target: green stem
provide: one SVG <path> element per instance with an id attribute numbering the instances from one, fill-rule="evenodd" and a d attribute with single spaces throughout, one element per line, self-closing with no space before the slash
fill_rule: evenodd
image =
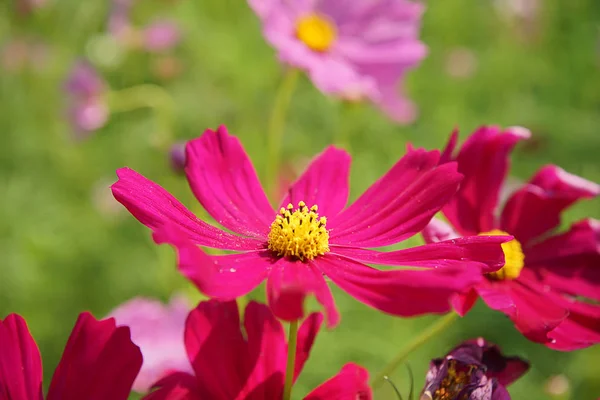
<path id="1" fill-rule="evenodd" d="M 277 189 L 278 172 L 280 167 L 281 152 L 283 132 L 285 125 L 287 112 L 299 77 L 299 70 L 294 69 L 287 70 L 276 95 L 272 111 L 270 116 L 267 134 L 267 172 L 266 176 L 267 194 L 275 201 L 274 197 Z"/>
<path id="2" fill-rule="evenodd" d="M 457 318 L 458 314 L 454 312 L 451 312 L 446 315 L 438 319 L 422 333 L 400 351 L 371 381 L 371 385 L 372 389 L 376 389 L 385 381 L 385 377 L 390 375 L 411 353 L 451 325 Z"/>
<path id="3" fill-rule="evenodd" d="M 288 343 L 288 350 L 286 372 L 285 382 L 283 396 L 283 400 L 290 400 L 294 374 L 295 370 L 295 364 L 296 350 L 298 327 L 298 320 L 290 322 L 289 330 Z"/>
<path id="4" fill-rule="evenodd" d="M 157 144 L 159 148 L 167 149 L 172 139 L 173 112 L 175 108 L 174 102 L 170 94 L 161 87 L 153 84 L 143 84 L 116 91 L 108 92 L 108 102 L 112 112 L 127 112 L 142 108 L 149 108 L 153 111 L 159 131 L 157 139 Z"/>

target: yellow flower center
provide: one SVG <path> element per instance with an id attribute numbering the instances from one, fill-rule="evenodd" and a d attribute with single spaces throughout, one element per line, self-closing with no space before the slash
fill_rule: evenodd
<path id="1" fill-rule="evenodd" d="M 505 258 L 505 264 L 500 270 L 488 274 L 489 277 L 496 280 L 503 280 L 507 279 L 510 280 L 518 278 L 524 266 L 524 261 L 525 257 L 520 242 L 515 239 L 502 244 L 501 245 Z M 478 235 L 491 236 L 505 236 L 510 234 L 503 231 L 496 229 L 490 231 L 481 233 Z"/>
<path id="2" fill-rule="evenodd" d="M 281 208 L 279 213 L 271 225 L 268 237 L 268 248 L 274 252 L 279 256 L 299 258 L 302 261 L 306 259 L 311 260 L 330 251 L 329 246 L 329 236 L 326 226 L 326 217 L 319 217 L 317 212 L 318 208 L 315 204 L 309 209 L 303 201 L 300 201 L 296 210 L 292 204 L 288 204 L 287 208 Z"/>
<path id="3" fill-rule="evenodd" d="M 335 24 L 327 17 L 323 15 L 315 13 L 311 13 L 299 18 L 296 24 L 296 35 L 304 44 L 314 51 L 323 52 L 328 50 L 332 45 L 337 35 Z"/>
<path id="4" fill-rule="evenodd" d="M 434 400 L 450 400 L 457 399 L 457 397 L 466 385 L 470 384 L 470 377 L 475 366 L 468 366 L 468 370 L 457 371 L 456 360 L 449 360 L 448 365 L 447 374 L 442 381 L 439 388 L 434 392 L 433 397 Z"/>

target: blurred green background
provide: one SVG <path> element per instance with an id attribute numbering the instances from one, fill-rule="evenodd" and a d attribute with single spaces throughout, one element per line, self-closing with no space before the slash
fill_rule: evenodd
<path id="1" fill-rule="evenodd" d="M 148 231 L 113 200 L 108 187 L 115 179 L 116 168 L 130 166 L 167 188 L 191 208 L 198 211 L 183 177 L 173 174 L 164 143 L 196 137 L 206 128 L 224 124 L 241 139 L 260 172 L 265 168 L 265 129 L 282 70 L 261 35 L 259 23 L 244 1 L 224 0 L 146 0 L 135 4 L 132 19 L 140 25 L 163 15 L 175 19 L 183 31 L 182 43 L 163 55 L 124 49 L 105 35 L 110 3 L 104 0 L 54 0 L 28 14 L 17 11 L 17 1 L 0 2 L 0 215 L 0 318 L 13 311 L 25 316 L 43 355 L 47 382 L 54 368 L 78 313 L 89 309 L 99 318 L 129 298 L 142 295 L 168 299 L 173 292 L 183 290 L 198 299 L 193 289 L 176 273 L 172 249 L 153 245 Z M 430 148 L 441 148 L 453 127 L 460 127 L 463 138 L 480 124 L 521 125 L 533 130 L 533 138 L 514 152 L 512 175 L 525 180 L 540 166 L 551 162 L 593 181 L 600 182 L 600 3 L 596 0 L 548 1 L 430 0 L 423 24 L 423 38 L 431 52 L 420 68 L 408 74 L 407 91 L 420 108 L 420 118 L 412 126 L 396 126 L 368 105 L 353 108 L 341 115 L 339 103 L 320 94 L 304 77 L 293 97 L 284 142 L 286 169 L 300 173 L 307 160 L 334 140 L 335 132 L 345 131 L 353 155 L 352 198 L 356 197 L 402 155 L 407 142 Z M 501 345 L 506 352 L 530 359 L 532 370 L 509 389 L 515 399 L 594 399 L 600 396 L 600 347 L 569 353 L 556 352 L 524 340 L 503 315 L 488 310 L 480 303 L 472 313 L 409 358 L 418 391 L 422 386 L 429 358 L 441 356 L 462 339 L 482 336 Z M 397 319 L 374 312 L 333 287 L 343 318 L 338 329 L 321 333 L 293 395 L 299 398 L 351 360 L 365 365 L 373 374 L 435 318 Z M 108 124 L 85 141 L 75 141 L 65 117 L 66 97 L 61 87 L 75 59 L 87 56 L 115 91 L 144 83 L 160 84 L 176 104 L 168 130 L 149 108 L 111 114 Z M 567 213 L 564 224 L 585 216 L 599 217 L 600 202 L 596 200 L 577 205 Z M 408 387 L 407 372 L 402 368 L 391 378 L 405 394 Z M 28 44 L 29 59 L 13 49 L 15 41 Z M 569 389 L 557 391 L 556 375 L 565 375 Z M 387 386 L 375 398 L 395 399 Z"/>

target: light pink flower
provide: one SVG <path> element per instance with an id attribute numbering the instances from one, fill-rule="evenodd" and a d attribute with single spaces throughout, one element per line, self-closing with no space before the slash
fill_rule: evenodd
<path id="1" fill-rule="evenodd" d="M 229 300 L 248 293 L 265 280 L 269 303 L 276 316 L 285 320 L 302 319 L 305 296 L 312 295 L 324 306 L 329 325 L 335 326 L 340 318 L 325 276 L 360 301 L 379 310 L 398 316 L 412 316 L 427 313 L 444 313 L 450 310 L 449 300 L 458 292 L 482 279 L 481 271 L 495 271 L 505 262 L 500 245 L 511 237 L 469 237 L 396 251 L 387 252 L 370 249 L 396 244 L 420 232 L 455 193 L 462 178 L 453 163 L 438 166 L 439 152 L 411 148 L 389 171 L 348 207 L 350 156 L 344 151 L 331 146 L 314 159 L 300 178 L 288 188 L 277 213 L 269 203 L 252 165 L 239 140 L 220 127 L 217 131 L 208 130 L 199 138 L 189 141 L 186 148 L 186 174 L 193 192 L 208 213 L 230 233 L 200 220 L 164 189 L 129 168 L 118 169 L 119 180 L 112 187 L 114 196 L 140 221 L 153 230 L 155 242 L 172 244 L 178 250 L 180 271 L 208 296 Z M 232 254 L 212 256 L 205 253 L 198 245 L 236 251 Z M 421 267 L 416 270 L 378 270 L 365 264 Z"/>
<path id="2" fill-rule="evenodd" d="M 289 65 L 306 71 L 313 82 L 322 92 L 350 100 L 367 99 L 376 104 L 395 121 L 406 124 L 416 118 L 416 107 L 402 93 L 402 82 L 407 70 L 416 67 L 426 55 L 426 46 L 419 41 L 420 20 L 424 10 L 423 4 L 406 0 L 377 0 L 367 1 L 343 0 L 249 0 L 250 5 L 262 21 L 265 38 L 276 50 L 281 61 Z"/>
<path id="3" fill-rule="evenodd" d="M 186 355 L 183 339 L 185 321 L 187 317 L 190 307 L 185 299 L 180 297 L 174 297 L 169 305 L 165 305 L 157 300 L 142 298 L 135 298 L 123 304 L 109 314 L 115 319 L 118 325 L 128 326 L 131 331 L 132 341 L 141 349 L 144 361 L 141 370 L 133 385 L 133 390 L 140 392 L 147 392 L 153 383 L 174 370 L 192 372 L 191 366 Z"/>
<path id="4" fill-rule="evenodd" d="M 179 28 L 174 22 L 166 20 L 159 20 L 161 21 L 156 21 L 146 26 L 142 31 L 142 42 L 145 49 L 151 52 L 160 52 L 168 50 L 177 45 L 181 38 L 181 33 Z"/>

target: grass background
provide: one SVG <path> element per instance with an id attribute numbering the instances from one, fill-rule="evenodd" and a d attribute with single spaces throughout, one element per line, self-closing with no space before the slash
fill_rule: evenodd
<path id="1" fill-rule="evenodd" d="M 149 0 L 135 4 L 133 19 L 139 25 L 163 15 L 177 20 L 184 33 L 182 43 L 168 55 L 153 55 L 116 48 L 104 37 L 109 2 L 97 0 L 49 0 L 45 7 L 28 16 L 16 14 L 14 0 L 0 2 L 0 43 L 2 50 L 0 84 L 0 318 L 13 311 L 24 315 L 42 352 L 47 383 L 78 313 L 89 309 L 99 318 L 126 299 L 141 295 L 168 299 L 173 292 L 183 290 L 197 300 L 197 295 L 175 271 L 172 249 L 153 245 L 146 228 L 129 216 L 111 197 L 107 186 L 115 180 L 115 169 L 127 165 L 158 182 L 196 210 L 184 178 L 172 173 L 164 148 L 156 147 L 157 135 L 164 134 L 149 109 L 111 115 L 109 123 L 86 141 L 74 141 L 64 116 L 66 99 L 61 86 L 75 58 L 87 56 L 96 64 L 114 91 L 147 82 L 162 86 L 175 100 L 170 141 L 197 137 L 205 128 L 225 124 L 241 139 L 260 172 L 265 164 L 265 131 L 268 115 L 282 70 L 261 36 L 259 23 L 243 0 Z M 424 19 L 423 38 L 431 52 L 420 68 L 408 74 L 407 91 L 419 106 L 421 117 L 411 126 L 399 127 L 369 106 L 355 107 L 340 116 L 340 104 L 323 96 L 303 77 L 292 101 L 283 150 L 289 168 L 299 173 L 308 159 L 334 140 L 335 132 L 346 131 L 353 157 L 351 196 L 355 198 L 402 155 L 407 142 L 430 148 L 440 148 L 454 126 L 460 127 L 463 138 L 480 124 L 521 125 L 532 129 L 533 138 L 514 152 L 512 175 L 524 180 L 543 164 L 554 163 L 594 181 L 600 181 L 600 44 L 599 39 L 600 3 L 594 0 L 542 1 L 534 17 L 519 17 L 499 10 L 499 1 L 431 0 Z M 596 399 L 600 394 L 599 347 L 571 353 L 555 352 L 521 338 L 506 318 L 479 305 L 469 315 L 408 359 L 420 390 L 429 358 L 440 356 L 463 339 L 482 336 L 501 345 L 506 352 L 528 358 L 533 365 L 529 373 L 510 388 L 514 399 Z M 294 395 L 299 398 L 351 360 L 362 364 L 374 374 L 398 350 L 437 317 L 398 319 L 376 313 L 333 288 L 343 318 L 339 328 L 320 334 Z M 9 66 L 16 56 L 5 49 L 16 39 L 44 45 L 43 57 L 14 69 Z M 564 224 L 585 216 L 599 217 L 600 202 L 596 200 L 577 205 L 566 214 Z M 563 373 L 571 383 L 568 393 L 554 398 L 544 389 L 548 378 Z M 181 67 L 180 73 L 168 79 L 156 74 L 157 64 L 174 61 Z M 408 386 L 406 372 L 401 369 L 391 378 L 404 392 Z M 375 398 L 395 399 L 389 387 L 382 389 Z"/>

